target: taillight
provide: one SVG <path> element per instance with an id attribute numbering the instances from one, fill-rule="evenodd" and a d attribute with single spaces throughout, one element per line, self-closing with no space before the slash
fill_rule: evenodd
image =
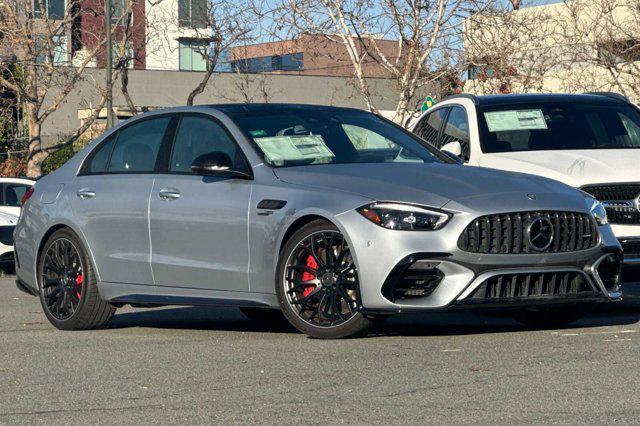
<path id="1" fill-rule="evenodd" d="M 26 192 L 22 198 L 20 204 L 22 206 L 26 203 L 33 194 L 34 192 L 34 187 L 30 187 Z"/>

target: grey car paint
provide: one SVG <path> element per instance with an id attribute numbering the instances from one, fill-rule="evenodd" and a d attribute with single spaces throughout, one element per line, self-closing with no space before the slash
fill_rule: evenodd
<path id="1" fill-rule="evenodd" d="M 24 208 L 16 229 L 16 249 L 20 262 L 17 271 L 18 278 L 30 288 L 37 289 L 36 264 L 39 250 L 49 232 L 59 226 L 68 226 L 77 233 L 90 253 L 97 271 L 101 296 L 108 300 L 119 300 L 151 295 L 168 303 L 184 304 L 226 301 L 240 305 L 277 306 L 274 282 L 278 254 L 287 230 L 298 221 L 312 216 L 324 218 L 337 226 L 351 246 L 359 273 L 362 303 L 365 308 L 387 310 L 446 307 L 479 282 L 474 272 L 458 261 L 491 265 L 496 268 L 515 268 L 519 271 L 581 267 L 586 269 L 607 253 L 621 251 L 608 225 L 600 226 L 601 242 L 596 248 L 577 253 L 514 255 L 480 255 L 461 252 L 457 246 L 458 237 L 471 220 L 482 215 L 517 211 L 554 210 L 589 213 L 582 193 L 563 184 L 539 177 L 445 164 L 413 164 L 409 163 L 328 165 L 274 169 L 265 163 L 249 140 L 223 112 L 211 107 L 201 106 L 166 110 L 144 116 L 174 112 L 195 112 L 215 117 L 226 126 L 245 154 L 253 172 L 253 181 L 168 175 L 104 175 L 93 181 L 77 175 L 83 160 L 108 134 L 91 143 L 64 166 L 36 183 L 36 194 Z M 399 262 L 414 253 L 449 253 L 455 261 L 438 259 L 439 267 L 447 276 L 436 292 L 427 298 L 399 305 L 384 298 L 380 291 L 385 279 Z M 384 229 L 363 218 L 355 209 L 372 201 L 399 201 L 446 209 L 454 215 L 443 229 L 430 232 L 409 232 Z M 88 202 L 97 202 L 102 194 L 112 194 L 99 209 L 85 209 L 86 201 L 77 195 L 82 189 L 95 192 Z M 266 213 L 257 209 L 258 202 L 264 199 L 287 200 L 285 208 Z M 180 192 L 180 198 L 169 201 L 159 198 L 162 189 Z M 602 299 L 619 299 L 619 292 L 609 293 L 603 289 Z M 42 199 L 56 193 L 54 202 L 43 203 Z M 598 282 L 597 274 L 589 274 L 589 280 Z"/>

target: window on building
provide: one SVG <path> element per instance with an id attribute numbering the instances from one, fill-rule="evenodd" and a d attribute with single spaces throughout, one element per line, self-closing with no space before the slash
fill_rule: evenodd
<path id="1" fill-rule="evenodd" d="M 118 23 L 122 24 L 123 18 L 127 9 L 128 3 L 127 5 L 128 0 L 111 0 L 111 19 L 112 23 Z"/>
<path id="2" fill-rule="evenodd" d="M 67 63 L 67 56 L 68 52 L 67 47 L 67 37 L 60 35 L 54 35 L 51 40 L 53 45 L 53 65 L 60 66 Z M 35 41 L 36 47 L 36 63 L 41 64 L 49 62 L 50 47 L 44 37 L 37 37 Z"/>
<path id="3" fill-rule="evenodd" d="M 208 0 L 178 0 L 178 13 L 179 25 L 180 27 L 199 28 L 206 28 L 208 20 Z"/>
<path id="4" fill-rule="evenodd" d="M 209 42 L 206 40 L 181 40 L 179 43 L 179 69 L 187 71 L 206 71 L 207 69 L 209 49 Z"/>
<path id="5" fill-rule="evenodd" d="M 598 58 L 605 63 L 613 63 L 615 64 L 640 61 L 640 40 L 636 39 L 627 39 L 625 40 L 609 41 L 598 45 L 597 50 Z"/>
<path id="6" fill-rule="evenodd" d="M 54 20 L 60 20 L 64 18 L 66 9 L 65 0 L 33 0 L 34 4 L 33 9 L 34 13 L 34 17 L 39 19 L 46 18 Z"/>
<path id="7" fill-rule="evenodd" d="M 133 63 L 134 55 L 131 40 L 127 40 L 124 52 L 122 52 L 122 41 L 114 42 L 112 46 L 112 57 L 113 61 L 117 64 L 122 61 L 126 63 L 126 67 L 130 69 L 133 68 Z"/>
<path id="8" fill-rule="evenodd" d="M 268 56 L 251 58 L 247 58 L 231 61 L 231 68 L 234 72 L 257 73 L 280 71 L 296 71 L 303 70 L 303 66 L 304 54 L 301 52 L 291 54 Z"/>

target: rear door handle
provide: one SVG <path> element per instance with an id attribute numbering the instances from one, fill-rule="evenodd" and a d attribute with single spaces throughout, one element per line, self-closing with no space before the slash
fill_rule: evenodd
<path id="1" fill-rule="evenodd" d="M 173 188 L 164 188 L 159 191 L 159 196 L 162 200 L 167 201 L 172 201 L 177 199 L 180 198 L 180 193 L 177 189 Z"/>
<path id="2" fill-rule="evenodd" d="M 87 188 L 82 189 L 78 190 L 76 194 L 78 198 L 83 199 L 87 199 L 92 198 L 96 195 L 95 192 Z"/>

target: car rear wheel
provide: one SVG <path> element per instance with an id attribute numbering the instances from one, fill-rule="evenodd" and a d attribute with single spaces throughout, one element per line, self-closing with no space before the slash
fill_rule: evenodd
<path id="1" fill-rule="evenodd" d="M 90 260 L 82 244 L 76 235 L 68 229 L 62 229 L 53 233 L 47 241 L 41 253 L 38 263 L 38 275 L 40 290 L 40 299 L 45 314 L 51 323 L 57 328 L 63 330 L 76 330 L 100 328 L 107 324 L 115 313 L 115 307 L 102 300 L 98 292 L 96 276 Z"/>
<path id="2" fill-rule="evenodd" d="M 591 307 L 583 306 L 565 306 L 561 307 L 545 308 L 521 310 L 515 311 L 511 313 L 512 318 L 518 322 L 528 327 L 535 328 L 551 328 L 562 327 L 578 320 L 588 313 Z"/>
<path id="3" fill-rule="evenodd" d="M 364 334 L 371 325 L 371 321 L 359 312 L 360 302 L 360 291 L 357 271 L 349 245 L 344 237 L 335 226 L 328 222 L 319 220 L 309 223 L 296 232 L 286 243 L 280 255 L 277 271 L 277 293 L 282 312 L 292 325 L 307 335 L 317 338 L 342 338 L 353 337 Z"/>

